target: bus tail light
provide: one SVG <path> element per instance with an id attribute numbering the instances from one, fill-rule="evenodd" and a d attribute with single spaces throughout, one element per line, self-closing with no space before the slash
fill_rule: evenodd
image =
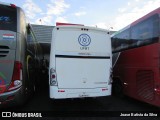
<path id="1" fill-rule="evenodd" d="M 50 74 L 50 85 L 53 86 L 57 86 L 58 84 L 57 83 L 56 74 L 56 70 L 52 68 L 51 67 Z"/>
<path id="2" fill-rule="evenodd" d="M 102 88 L 102 91 L 107 91 L 109 89 L 106 88 Z"/>
<path id="3" fill-rule="evenodd" d="M 58 90 L 58 92 L 65 92 L 65 90 Z"/>
<path id="4" fill-rule="evenodd" d="M 22 63 L 18 61 L 15 61 L 13 73 L 12 80 L 10 85 L 8 89 L 8 91 L 11 91 L 16 89 L 20 87 L 21 87 L 22 83 Z"/>

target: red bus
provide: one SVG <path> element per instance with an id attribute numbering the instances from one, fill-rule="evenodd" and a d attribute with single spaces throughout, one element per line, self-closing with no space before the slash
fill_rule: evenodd
<path id="1" fill-rule="evenodd" d="M 121 95 L 123 94 L 147 103 L 160 107 L 160 7 L 141 18 L 132 23 L 128 26 L 112 35 L 112 41 L 113 63 L 113 92 L 117 93 L 117 94 Z"/>

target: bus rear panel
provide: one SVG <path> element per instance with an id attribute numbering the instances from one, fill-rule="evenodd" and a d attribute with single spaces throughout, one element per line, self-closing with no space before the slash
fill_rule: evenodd
<path id="1" fill-rule="evenodd" d="M 0 4 L 0 104 L 1 104 L 6 101 L 9 101 L 15 97 L 15 94 L 17 90 L 21 87 L 22 83 L 22 69 L 20 66 L 23 64 L 18 60 L 16 60 L 17 41 L 18 36 L 17 31 L 17 10 L 18 8 L 14 6 L 14 8 L 12 5 L 8 5 Z M 12 91 L 12 95 L 11 93 Z"/>
<path id="2" fill-rule="evenodd" d="M 111 58 L 111 43 L 110 38 L 106 31 L 99 29 L 81 26 L 57 26 L 53 31 L 53 36 L 51 44 L 50 65 L 50 77 L 49 81 L 50 85 L 50 98 L 57 99 L 73 98 L 90 97 L 106 96 L 111 95 L 111 81 L 110 76 L 112 64 L 111 63 L 112 59 Z"/>
<path id="3" fill-rule="evenodd" d="M 36 71 L 38 75 L 38 69 L 39 67 L 35 61 L 36 61 L 40 60 L 39 53 L 42 52 L 38 49 L 36 41 L 32 42 L 28 34 L 31 29 L 30 25 L 26 23 L 26 20 L 25 15 L 22 9 L 12 4 L 2 3 L 0 1 L 0 108 L 3 107 L 13 106 L 17 105 L 21 105 L 25 103 L 27 99 L 31 96 L 34 91 L 34 83 L 36 74 L 35 71 Z M 29 48 L 31 47 L 32 49 Z M 36 52 L 34 51 L 37 50 Z"/>

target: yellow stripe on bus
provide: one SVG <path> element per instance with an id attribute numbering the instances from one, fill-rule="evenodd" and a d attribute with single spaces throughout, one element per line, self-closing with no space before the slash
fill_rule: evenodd
<path id="1" fill-rule="evenodd" d="M 29 59 L 31 59 L 33 58 L 29 55 L 27 55 L 27 69 L 28 79 L 29 77 L 29 72 L 28 65 Z"/>

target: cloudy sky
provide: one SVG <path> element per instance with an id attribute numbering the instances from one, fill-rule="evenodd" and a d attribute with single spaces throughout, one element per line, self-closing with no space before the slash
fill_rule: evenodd
<path id="1" fill-rule="evenodd" d="M 55 25 L 56 22 L 65 22 L 83 24 L 89 26 L 96 26 L 100 28 L 103 28 L 108 29 L 112 27 L 113 27 L 113 30 L 118 30 L 124 27 L 132 22 L 153 10 L 159 7 L 160 7 L 160 0 L 0 0 L 1 2 L 5 2 L 12 3 L 20 7 L 25 11 L 28 21 L 35 24 L 50 25 Z"/>

